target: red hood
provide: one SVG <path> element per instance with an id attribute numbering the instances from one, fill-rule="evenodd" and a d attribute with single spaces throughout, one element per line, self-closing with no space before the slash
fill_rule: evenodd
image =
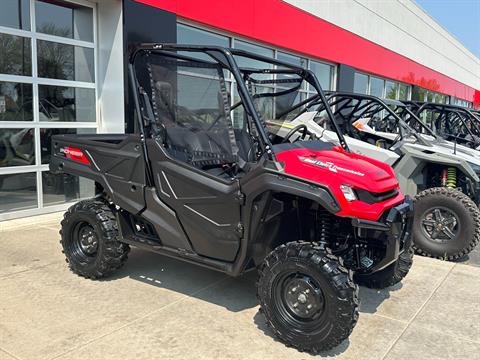
<path id="1" fill-rule="evenodd" d="M 286 173 L 295 176 L 300 177 L 321 184 L 329 183 L 334 178 L 338 180 L 343 184 L 373 192 L 384 192 L 399 186 L 393 171 L 389 165 L 358 154 L 345 152 L 339 147 L 332 148 L 334 149 L 317 151 L 303 148 L 288 150 L 277 154 L 277 159 L 284 163 Z"/>
<path id="2" fill-rule="evenodd" d="M 284 170 L 286 174 L 301 178 L 329 188 L 335 196 L 343 210 L 338 215 L 358 217 L 371 220 L 377 220 L 386 208 L 394 206 L 402 202 L 405 197 L 399 191 L 399 195 L 380 203 L 372 204 L 367 204 L 357 200 L 350 202 L 346 200 L 340 189 L 340 185 L 348 185 L 355 189 L 361 189 L 376 193 L 382 193 L 396 188 L 400 190 L 393 170 L 388 164 L 354 153 L 347 152 L 337 146 L 324 150 L 313 150 L 305 148 L 296 148 L 276 153 L 277 160 L 284 163 Z"/>

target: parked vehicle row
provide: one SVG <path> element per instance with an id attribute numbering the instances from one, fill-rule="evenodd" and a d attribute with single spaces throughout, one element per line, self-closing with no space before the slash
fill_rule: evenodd
<path id="1" fill-rule="evenodd" d="M 352 151 L 369 156 L 393 166 L 403 192 L 415 198 L 415 218 L 413 228 L 413 242 L 415 250 L 420 254 L 447 260 L 455 260 L 464 256 L 474 249 L 480 240 L 480 212 L 477 205 L 480 201 L 480 154 L 464 146 L 454 144 L 439 137 L 429 128 L 404 104 L 398 101 L 380 99 L 372 96 L 348 93 L 332 92 L 325 95 L 337 121 L 341 125 L 346 141 Z M 285 133 L 296 127 L 306 126 L 308 131 L 327 141 L 336 142 L 328 122 L 324 119 L 325 105 L 314 103 L 291 121 L 269 122 L 278 126 Z"/>
<path id="2" fill-rule="evenodd" d="M 480 157 L 471 156 L 458 145 L 441 140 L 432 131 L 418 132 L 402 112 L 413 118 L 415 114 L 401 103 L 387 103 L 372 97 L 341 93 L 324 93 L 314 74 L 309 70 L 245 51 L 209 46 L 146 44 L 137 47 L 130 56 L 129 73 L 138 131 L 133 134 L 59 135 L 52 138 L 51 172 L 88 177 L 97 183 L 98 196 L 73 205 L 64 215 L 61 232 L 61 244 L 71 270 L 84 278 L 99 279 L 110 275 L 125 263 L 131 245 L 236 276 L 252 270 L 258 270 L 257 297 L 268 324 L 281 341 L 300 350 L 315 353 L 333 348 L 349 336 L 358 319 L 358 284 L 381 289 L 396 284 L 406 276 L 412 264 L 414 249 L 426 255 L 455 260 L 475 247 L 480 235 L 480 214 L 477 206 L 480 187 L 476 167 Z"/>

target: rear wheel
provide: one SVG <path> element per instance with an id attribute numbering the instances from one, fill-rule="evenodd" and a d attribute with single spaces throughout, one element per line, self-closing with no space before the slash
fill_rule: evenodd
<path id="1" fill-rule="evenodd" d="M 418 194 L 415 198 L 415 214 L 413 228 L 413 235 L 414 249 L 418 254 L 446 260 L 455 260 L 464 256 L 474 249 L 480 239 L 480 212 L 477 206 L 469 197 L 457 190 L 442 187 L 428 189 Z"/>
<path id="2" fill-rule="evenodd" d="M 108 205 L 101 201 L 95 200 L 85 200 L 78 203 L 69 208 L 65 214 L 61 224 L 61 244 L 68 263 L 72 271 L 77 274 L 84 277 L 94 279 L 105 277 L 121 267 L 126 262 L 129 250 L 129 246 L 118 241 L 118 229 L 116 219 Z"/>
<path id="3" fill-rule="evenodd" d="M 349 336 L 358 319 L 358 288 L 352 280 L 352 274 L 342 265 L 343 261 L 326 250 L 315 244 L 303 242 L 293 242 L 278 247 L 268 255 L 260 268 L 257 286 L 257 296 L 268 324 L 279 339 L 289 346 L 293 346 L 299 350 L 314 353 L 331 349 L 338 345 Z"/>

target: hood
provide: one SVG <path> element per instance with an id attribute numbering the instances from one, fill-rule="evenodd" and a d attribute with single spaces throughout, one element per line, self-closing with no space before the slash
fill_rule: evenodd
<path id="1" fill-rule="evenodd" d="M 342 185 L 348 185 L 353 188 L 366 190 L 372 192 L 379 193 L 388 191 L 398 187 L 398 183 L 395 177 L 393 170 L 389 165 L 361 155 L 344 151 L 341 147 L 318 141 L 298 142 L 293 144 L 305 145 L 305 147 L 298 147 L 277 152 L 277 159 L 284 163 L 284 170 L 287 174 L 314 182 L 332 188 L 336 188 Z M 318 144 L 324 144 L 319 147 Z"/>
<path id="2" fill-rule="evenodd" d="M 440 142 L 432 142 L 432 146 L 428 147 L 419 144 L 405 143 L 406 146 L 414 148 L 431 153 L 435 153 L 440 157 L 444 156 L 446 158 L 458 161 L 463 161 L 480 166 L 480 152 L 473 149 L 469 148 L 459 145 L 457 145 L 455 150 L 455 144 L 447 141 Z"/>

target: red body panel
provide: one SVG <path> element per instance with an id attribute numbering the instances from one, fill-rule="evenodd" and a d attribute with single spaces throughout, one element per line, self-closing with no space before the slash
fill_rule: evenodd
<path id="1" fill-rule="evenodd" d="M 480 91 L 414 61 L 344 29 L 297 8 L 280 0 L 231 0 L 227 1 L 215 0 L 136 0 L 136 1 L 172 12 L 181 17 L 264 42 L 326 60 L 352 66 L 360 70 L 419 86 L 431 90 L 447 94 L 479 104 L 480 100 Z"/>
<path id="2" fill-rule="evenodd" d="M 344 217 L 353 217 L 366 220 L 377 221 L 385 210 L 404 202 L 404 196 L 401 192 L 393 170 L 389 165 L 358 154 L 346 152 L 339 147 L 335 147 L 331 150 L 313 151 L 305 148 L 288 150 L 276 154 L 278 160 L 284 163 L 284 170 L 286 174 L 301 178 L 328 187 L 342 208 L 336 215 Z M 340 185 L 348 185 L 355 189 L 362 189 L 377 193 L 385 192 L 396 188 L 400 191 L 396 196 L 385 201 L 372 204 L 368 204 L 358 200 L 348 202 L 340 189 Z"/>

